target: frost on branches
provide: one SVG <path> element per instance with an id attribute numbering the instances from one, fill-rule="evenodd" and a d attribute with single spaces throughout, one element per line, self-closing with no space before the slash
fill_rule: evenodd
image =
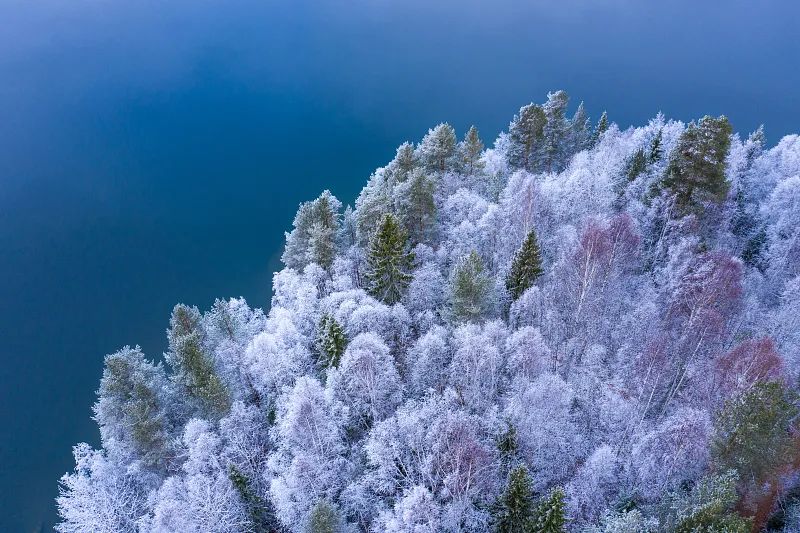
<path id="1" fill-rule="evenodd" d="M 687 125 L 658 115 L 644 126 L 622 130 L 604 113 L 593 123 L 582 103 L 570 114 L 568 94 L 556 90 L 543 103 L 523 105 L 502 134 L 488 148 L 474 126 L 461 136 L 447 123 L 432 128 L 418 144 L 404 143 L 393 160 L 373 173 L 353 205 L 346 207 L 329 191 L 301 205 L 289 231 L 268 314 L 239 299 L 217 300 L 207 313 L 180 303 L 169 322 L 164 362 L 152 362 L 135 346 L 108 355 L 94 410 L 103 447 L 75 446 L 76 469 L 60 479 L 60 532 L 395 532 L 609 532 L 624 533 L 800 531 L 800 442 L 797 389 L 800 370 L 800 136 L 787 136 L 770 149 L 762 129 L 741 138 L 724 117 L 704 117 Z"/>

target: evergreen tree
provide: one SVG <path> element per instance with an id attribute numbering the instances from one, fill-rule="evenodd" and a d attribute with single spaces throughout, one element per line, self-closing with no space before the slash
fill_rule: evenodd
<path id="1" fill-rule="evenodd" d="M 359 244 L 364 247 L 368 247 L 374 233 L 386 214 L 393 212 L 392 188 L 385 178 L 383 171 L 372 175 L 367 184 L 362 190 L 356 201 L 355 218 Z"/>
<path id="2" fill-rule="evenodd" d="M 754 386 L 728 401 L 715 421 L 716 437 L 712 444 L 712 450 L 715 462 L 721 470 L 734 469 L 746 480 L 751 480 L 757 484 L 763 481 L 777 467 L 788 461 L 793 451 L 792 424 L 798 414 L 797 394 L 779 382 L 759 382 Z"/>
<path id="3" fill-rule="evenodd" d="M 496 533 L 529 533 L 533 531 L 535 512 L 531 482 L 525 465 L 518 465 L 509 474 L 506 489 L 501 495 L 496 505 L 494 515 L 494 525 Z"/>
<path id="4" fill-rule="evenodd" d="M 172 424 L 168 411 L 171 398 L 164 396 L 170 391 L 162 364 L 156 365 L 146 360 L 139 347 L 127 347 L 107 356 L 98 394 L 98 400 L 94 407 L 94 417 L 99 426 L 104 444 L 114 442 L 118 449 L 125 449 L 149 467 L 164 468 L 172 437 Z"/>
<path id="5" fill-rule="evenodd" d="M 328 268 L 332 262 L 336 252 L 336 236 L 338 228 L 338 214 L 342 204 L 327 189 L 314 201 L 302 203 L 298 210 L 293 223 L 293 230 L 286 234 L 286 244 L 282 259 L 286 266 L 300 270 L 313 261 L 324 268 Z"/>
<path id="6" fill-rule="evenodd" d="M 727 118 L 723 116 L 716 118 L 706 116 L 696 124 L 691 122 L 681 136 L 673 153 L 661 186 L 675 196 L 677 208 L 684 213 L 699 213 L 710 203 L 720 203 L 725 200 L 729 187 L 725 174 L 725 162 L 730 146 L 732 128 Z"/>
<path id="7" fill-rule="evenodd" d="M 307 533 L 339 533 L 341 530 L 341 519 L 336 508 L 324 500 L 320 500 L 312 509 L 309 518 Z"/>
<path id="8" fill-rule="evenodd" d="M 173 372 L 172 378 L 198 403 L 203 415 L 215 419 L 224 416 L 230 408 L 231 402 L 229 391 L 217 373 L 212 361 L 203 349 L 203 334 L 200 324 L 200 314 L 196 307 L 190 307 L 179 303 L 173 310 L 168 331 L 169 351 L 164 355 Z"/>
<path id="9" fill-rule="evenodd" d="M 594 146 L 599 142 L 603 134 L 607 131 L 609 127 L 609 122 L 606 110 L 604 111 L 601 116 L 596 126 L 591 139 L 591 145 Z"/>
<path id="10" fill-rule="evenodd" d="M 318 332 L 316 340 L 316 349 L 319 354 L 321 365 L 327 368 L 337 367 L 347 345 L 347 340 L 343 329 L 337 320 L 330 313 L 324 313 L 318 326 Z"/>
<path id="11" fill-rule="evenodd" d="M 562 488 L 556 486 L 548 496 L 542 499 L 537 507 L 534 521 L 534 525 L 530 532 L 535 533 L 565 533 L 564 501 L 565 496 Z"/>
<path id="12" fill-rule="evenodd" d="M 431 236 L 434 227 L 436 208 L 434 201 L 435 182 L 420 169 L 416 169 L 410 175 L 406 181 L 398 185 L 395 189 L 395 203 L 397 215 L 407 232 L 412 246 L 427 241 Z"/>
<path id="13" fill-rule="evenodd" d="M 506 278 L 506 287 L 514 300 L 518 299 L 525 291 L 533 285 L 538 277 L 543 273 L 541 255 L 535 231 L 531 230 L 526 237 L 521 247 L 516 253 L 512 261 L 511 267 Z"/>
<path id="14" fill-rule="evenodd" d="M 663 140 L 663 129 L 659 129 L 658 133 L 656 135 L 652 141 L 650 147 L 648 158 L 650 164 L 653 164 L 660 160 L 663 155 L 663 150 L 662 146 Z"/>
<path id="15" fill-rule="evenodd" d="M 233 464 L 229 464 L 228 476 L 232 484 L 236 490 L 249 515 L 249 527 L 248 531 L 262 533 L 277 531 L 279 526 L 277 519 L 274 514 L 274 510 L 268 501 L 266 501 L 253 490 L 251 483 L 247 476 Z"/>
<path id="16" fill-rule="evenodd" d="M 484 166 L 481 157 L 484 149 L 484 145 L 480 137 L 477 129 L 473 124 L 468 131 L 463 141 L 459 145 L 459 153 L 461 160 L 461 169 L 466 175 L 471 176 L 480 173 Z"/>
<path id="17" fill-rule="evenodd" d="M 408 175 L 416 166 L 416 157 L 413 144 L 405 142 L 398 147 L 394 161 L 395 167 L 395 171 L 397 176 L 396 181 L 401 182 L 405 180 Z"/>
<path id="18" fill-rule="evenodd" d="M 513 168 L 526 170 L 530 172 L 538 171 L 544 147 L 544 130 L 546 119 L 544 111 L 541 106 L 532 103 L 521 108 L 510 124 L 509 129 L 509 143 L 507 156 L 508 164 Z"/>
<path id="19" fill-rule="evenodd" d="M 626 177 L 628 182 L 632 182 L 647 169 L 648 160 L 645 155 L 644 150 L 640 148 L 634 154 L 627 162 L 625 171 Z"/>
<path id="20" fill-rule="evenodd" d="M 391 305 L 399 301 L 412 278 L 411 274 L 413 259 L 413 253 L 408 250 L 408 238 L 406 233 L 391 214 L 386 214 L 371 241 L 367 261 L 367 269 L 366 273 L 367 289 L 370 294 L 382 301 Z"/>
<path id="21" fill-rule="evenodd" d="M 748 163 L 752 163 L 753 160 L 761 155 L 766 145 L 766 140 L 764 128 L 763 124 L 748 136 L 747 145 L 747 155 Z"/>
<path id="22" fill-rule="evenodd" d="M 545 169 L 551 172 L 560 172 L 566 165 L 568 156 L 567 149 L 567 140 L 570 132 L 569 125 L 566 119 L 566 110 L 569 98 L 564 90 L 548 93 L 548 99 L 543 108 L 546 120 L 543 132 L 545 157 Z"/>
<path id="23" fill-rule="evenodd" d="M 452 312 L 455 319 L 459 321 L 471 321 L 478 320 L 485 315 L 489 307 L 489 296 L 492 280 L 486 272 L 481 257 L 473 250 L 472 252 L 461 258 L 454 268 L 451 281 L 452 301 Z"/>
<path id="24" fill-rule="evenodd" d="M 663 505 L 666 515 L 663 520 L 663 530 L 675 533 L 747 533 L 752 530 L 750 521 L 739 516 L 733 509 L 738 499 L 736 488 L 737 475 L 735 471 L 729 471 L 721 474 L 708 476 L 700 480 L 691 491 L 668 495 Z"/>
<path id="25" fill-rule="evenodd" d="M 585 109 L 583 101 L 580 103 L 570 122 L 571 136 L 571 145 L 570 156 L 588 148 L 590 139 L 590 121 Z"/>
<path id="26" fill-rule="evenodd" d="M 430 172 L 444 172 L 452 162 L 455 152 L 457 139 L 454 129 L 448 123 L 443 123 L 430 130 L 423 139 L 418 147 L 417 152 L 420 160 L 425 169 Z"/>

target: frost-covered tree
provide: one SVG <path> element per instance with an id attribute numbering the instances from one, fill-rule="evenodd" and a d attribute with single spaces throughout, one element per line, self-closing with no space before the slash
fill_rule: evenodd
<path id="1" fill-rule="evenodd" d="M 563 491 L 560 487 L 555 487 L 546 497 L 541 500 L 536 510 L 536 514 L 531 531 L 535 533 L 565 533 L 565 495 Z"/>
<path id="2" fill-rule="evenodd" d="M 392 215 L 385 215 L 370 243 L 369 253 L 367 261 L 367 270 L 365 274 L 370 294 L 390 305 L 398 302 L 401 298 L 412 278 L 411 269 L 413 258 L 413 254 L 409 249 L 407 234 Z"/>
<path id="3" fill-rule="evenodd" d="M 461 258 L 454 267 L 451 276 L 451 311 L 456 321 L 476 321 L 484 317 L 491 310 L 491 280 L 486 271 L 482 259 L 474 250 L 467 255 Z"/>
<path id="4" fill-rule="evenodd" d="M 494 530 L 498 533 L 527 533 L 533 530 L 536 517 L 535 511 L 536 509 L 531 484 L 527 470 L 524 465 L 519 465 L 510 471 L 505 490 L 496 504 L 496 509 L 494 513 Z"/>
<path id="5" fill-rule="evenodd" d="M 418 168 L 411 172 L 403 183 L 399 184 L 394 190 L 395 210 L 400 222 L 407 231 L 411 245 L 429 241 L 434 228 L 436 209 L 434 199 L 435 181 Z"/>
<path id="6" fill-rule="evenodd" d="M 430 172 L 443 172 L 453 166 L 456 149 L 457 139 L 454 129 L 448 123 L 442 123 L 431 129 L 422 140 L 417 148 L 417 155 L 423 167 Z"/>
<path id="7" fill-rule="evenodd" d="M 196 307 L 189 307 L 180 303 L 173 310 L 168 331 L 169 351 L 164 355 L 173 372 L 172 376 L 178 386 L 182 387 L 198 405 L 202 412 L 209 416 L 222 417 L 229 409 L 231 400 L 229 391 L 226 385 L 220 378 L 209 355 L 205 350 L 203 342 L 204 332 L 202 327 L 200 314 Z"/>
<path id="8" fill-rule="evenodd" d="M 484 149 L 484 145 L 479 135 L 478 129 L 473 125 L 469 129 L 464 138 L 458 145 L 458 153 L 460 157 L 460 170 L 468 176 L 473 176 L 482 172 L 485 166 L 485 162 L 481 159 Z"/>
<path id="9" fill-rule="evenodd" d="M 292 231 L 286 234 L 286 244 L 282 259 L 285 265 L 291 268 L 301 269 L 308 263 L 315 263 L 326 269 L 331 265 L 336 252 L 336 241 L 339 219 L 339 212 L 342 206 L 338 199 L 326 190 L 316 200 L 302 204 L 295 217 Z"/>
<path id="10" fill-rule="evenodd" d="M 507 158 L 509 166 L 516 169 L 523 169 L 529 172 L 536 172 L 542 167 L 545 147 L 544 130 L 547 120 L 543 107 L 532 103 L 522 107 L 509 125 Z"/>
<path id="11" fill-rule="evenodd" d="M 316 348 L 319 355 L 319 361 L 325 368 L 337 367 L 347 345 L 347 339 L 343 329 L 335 317 L 330 314 L 324 314 L 319 324 L 316 342 Z"/>

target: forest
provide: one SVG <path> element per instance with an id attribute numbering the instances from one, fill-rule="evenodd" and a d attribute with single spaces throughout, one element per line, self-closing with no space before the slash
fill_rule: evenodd
<path id="1" fill-rule="evenodd" d="M 300 206 L 288 233 L 267 312 L 236 298 L 217 300 L 209 310 L 178 303 L 168 321 L 166 353 L 149 358 L 135 345 L 107 355 L 93 411 L 103 446 L 75 445 L 75 470 L 60 478 L 59 532 L 524 533 L 693 533 L 800 532 L 800 136 L 789 135 L 768 147 L 763 127 L 747 135 L 736 134 L 726 116 L 706 116 L 687 124 L 658 114 L 644 126 L 621 129 L 604 114 L 592 121 L 582 103 L 571 109 L 568 94 L 555 90 L 543 102 L 524 105 L 489 147 L 474 126 L 461 135 L 445 122 L 429 130 L 419 142 L 400 145 L 393 160 L 374 171 L 351 207 L 327 191 Z"/>

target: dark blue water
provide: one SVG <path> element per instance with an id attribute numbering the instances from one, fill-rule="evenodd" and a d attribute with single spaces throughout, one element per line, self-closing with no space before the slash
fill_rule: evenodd
<path id="1" fill-rule="evenodd" d="M 181 300 L 207 309 L 215 297 L 244 295 L 252 305 L 266 306 L 283 238 L 297 204 L 329 186 L 344 202 L 352 201 L 372 168 L 389 160 L 400 141 L 419 138 L 429 126 L 447 119 L 461 131 L 474 122 L 490 142 L 523 103 L 543 99 L 548 89 L 563 88 L 585 103 L 595 119 L 604 108 L 621 126 L 644 122 L 658 111 L 684 120 L 707 113 L 728 113 L 737 129 L 746 133 L 765 121 L 770 142 L 800 127 L 800 47 L 796 27 L 800 12 L 795 2 L 659 2 L 601 0 L 492 2 L 493 9 L 472 1 L 390 1 L 148 0 L 0 0 L 0 495 L 0 531 L 32 531 L 55 523 L 56 478 L 72 467 L 70 446 L 79 441 L 98 442 L 90 411 L 105 354 L 125 344 L 140 343 L 149 355 L 158 356 L 165 348 L 164 331 L 172 305 Z"/>

